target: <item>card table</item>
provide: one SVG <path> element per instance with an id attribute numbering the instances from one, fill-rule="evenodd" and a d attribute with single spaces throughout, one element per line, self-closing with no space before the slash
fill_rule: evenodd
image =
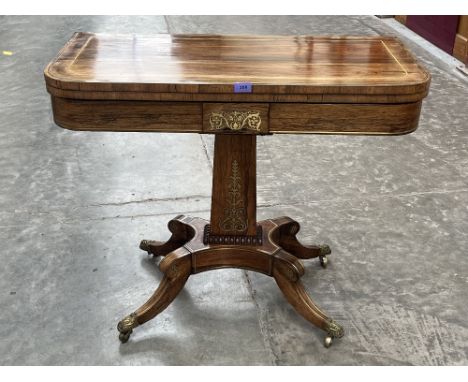
<path id="1" fill-rule="evenodd" d="M 180 215 L 169 221 L 168 228 L 172 235 L 168 241 L 143 240 L 139 247 L 150 254 L 163 257 L 158 266 L 164 275 L 159 286 L 146 303 L 118 323 L 119 339 L 125 343 L 134 329 L 158 315 L 175 299 L 191 274 L 222 268 L 241 268 L 272 276 L 289 303 L 307 320 L 325 332 L 325 346 L 329 347 L 335 338 L 343 337 L 344 329 L 313 302 L 300 280 L 305 271 L 300 259 L 318 258 L 322 267 L 326 267 L 331 250 L 327 244 L 303 245 L 296 237 L 300 227 L 298 222 L 288 217 L 273 218 L 261 221 L 256 220 L 256 135 L 285 134 L 346 134 L 391 135 L 410 133 L 417 128 L 423 99 L 429 91 L 430 75 L 396 37 L 378 36 L 327 36 L 183 35 L 158 34 L 149 36 L 83 33 L 75 33 L 44 71 L 46 86 L 50 94 L 55 124 L 67 129 L 93 131 L 190 133 L 215 134 L 211 210 L 210 220 Z"/>

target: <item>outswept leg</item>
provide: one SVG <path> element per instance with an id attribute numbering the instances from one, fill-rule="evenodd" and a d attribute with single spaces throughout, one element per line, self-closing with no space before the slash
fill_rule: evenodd
<path id="1" fill-rule="evenodd" d="M 169 222 L 169 228 L 173 234 L 170 240 L 164 244 L 145 241 L 142 249 L 150 249 L 153 254 L 166 256 L 158 265 L 165 276 L 150 299 L 134 312 L 119 322 L 117 328 L 120 333 L 119 337 L 122 342 L 127 342 L 134 328 L 150 320 L 160 313 L 172 302 L 182 289 L 190 275 L 220 268 L 241 268 L 263 273 L 273 277 L 288 301 L 305 319 L 326 332 L 325 346 L 329 348 L 334 338 L 341 338 L 344 333 L 343 328 L 326 315 L 310 298 L 300 280 L 305 271 L 299 258 L 308 258 L 324 256 L 330 252 L 328 246 L 304 246 L 298 242 L 295 236 L 299 229 L 299 224 L 293 220 L 285 217 L 258 222 L 261 227 L 262 240 L 256 244 L 238 244 L 234 239 L 221 244 L 210 243 L 204 240 L 208 221 L 198 218 L 193 218 L 181 215 Z"/>
<path id="2" fill-rule="evenodd" d="M 120 333 L 119 338 L 123 343 L 127 342 L 134 328 L 150 320 L 163 311 L 176 297 L 182 289 L 191 273 L 191 253 L 184 248 L 179 248 L 164 258 L 161 262 L 159 266 L 164 276 L 159 286 L 149 300 L 134 312 L 119 322 L 117 328 Z"/>
<path id="3" fill-rule="evenodd" d="M 280 267 L 276 260 L 273 270 L 273 277 L 289 303 L 295 308 L 295 310 L 307 320 L 327 333 L 324 344 L 326 348 L 332 345 L 333 338 L 340 338 L 344 335 L 344 331 L 342 327 L 326 315 L 312 300 L 307 293 L 301 281 L 299 280 L 302 274 L 297 271 L 297 266 L 287 260 L 282 262 Z M 284 251 L 281 255 L 284 257 Z"/>
<path id="4" fill-rule="evenodd" d="M 273 241 L 279 246 L 297 257 L 303 259 L 309 259 L 318 257 L 323 268 L 327 267 L 327 255 L 331 254 L 331 250 L 329 246 L 324 244 L 322 245 L 304 245 L 299 242 L 296 236 L 300 229 L 300 226 L 298 222 L 288 217 L 280 217 L 282 218 L 271 219 L 278 227 L 272 236 Z"/>
<path id="5" fill-rule="evenodd" d="M 183 215 L 180 215 L 168 222 L 168 228 L 172 234 L 168 241 L 164 242 L 152 240 L 142 240 L 139 247 L 143 250 L 155 256 L 164 256 L 181 247 L 194 237 L 194 232 L 192 227 L 183 220 L 187 218 Z"/>

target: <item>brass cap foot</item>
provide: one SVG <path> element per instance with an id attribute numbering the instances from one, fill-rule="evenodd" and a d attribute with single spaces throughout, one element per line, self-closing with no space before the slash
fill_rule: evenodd
<path id="1" fill-rule="evenodd" d="M 329 246 L 327 245 L 320 245 L 320 256 L 323 256 L 331 254 L 331 250 Z"/>
<path id="2" fill-rule="evenodd" d="M 344 336 L 344 331 L 343 327 L 334 321 L 333 320 L 329 320 L 325 329 L 328 335 L 329 336 L 335 338 L 340 338 Z"/>
<path id="3" fill-rule="evenodd" d="M 133 331 L 133 328 L 137 327 L 139 325 L 137 319 L 136 315 L 134 312 L 120 321 L 117 326 L 117 330 L 120 332 L 119 337 L 119 338 L 122 343 L 126 343 L 128 340 L 130 336 Z"/>

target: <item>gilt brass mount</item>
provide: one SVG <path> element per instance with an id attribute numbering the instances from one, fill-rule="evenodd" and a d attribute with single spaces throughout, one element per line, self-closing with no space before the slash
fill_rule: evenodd
<path id="1" fill-rule="evenodd" d="M 256 131 L 260 131 L 260 127 L 262 122 L 259 111 L 251 111 L 245 112 L 237 111 L 227 112 L 221 111 L 223 112 L 211 112 L 209 119 L 210 129 L 215 130 L 228 129 L 234 131 L 240 131 L 244 129 Z"/>

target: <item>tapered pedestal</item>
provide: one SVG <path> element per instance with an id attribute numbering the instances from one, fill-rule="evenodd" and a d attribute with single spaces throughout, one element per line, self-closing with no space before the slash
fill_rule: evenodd
<path id="1" fill-rule="evenodd" d="M 326 332 L 324 345 L 329 348 L 334 338 L 342 337 L 344 333 L 343 328 L 326 315 L 312 300 L 306 292 L 300 279 L 304 272 L 304 268 L 299 259 L 319 258 L 322 266 L 326 267 L 330 248 L 326 245 L 303 245 L 295 238 L 300 228 L 297 222 L 287 217 L 256 221 L 255 158 L 255 135 L 241 135 L 228 134 L 216 136 L 213 174 L 213 188 L 211 217 L 210 221 L 181 215 L 170 221 L 168 227 L 172 234 L 171 238 L 165 243 L 148 240 L 141 241 L 140 248 L 155 256 L 165 256 L 158 266 L 164 275 L 158 288 L 145 304 L 119 322 L 118 327 L 121 342 L 126 342 L 134 328 L 150 320 L 165 309 L 174 299 L 183 287 L 190 275 L 219 268 L 240 268 L 259 272 L 273 277 L 289 303 L 307 320 Z"/>

